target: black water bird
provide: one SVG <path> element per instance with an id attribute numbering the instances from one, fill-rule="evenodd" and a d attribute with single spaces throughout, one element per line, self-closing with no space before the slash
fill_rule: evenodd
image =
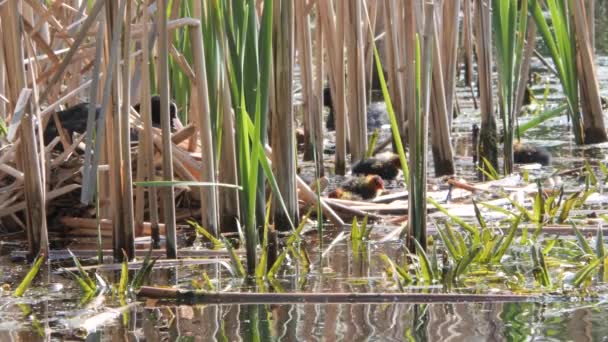
<path id="1" fill-rule="evenodd" d="M 389 119 L 387 109 L 385 102 L 373 102 L 368 105 L 367 110 L 367 129 L 371 130 L 382 127 L 381 126 L 389 123 Z M 335 114 L 333 102 L 330 89 L 329 87 L 326 87 L 323 94 L 324 98 L 324 106 L 329 108 L 329 112 L 326 121 L 326 129 L 330 131 L 335 130 Z"/>
<path id="2" fill-rule="evenodd" d="M 380 176 L 376 175 L 369 175 L 367 176 L 355 177 L 347 179 L 343 182 L 334 190 L 328 194 L 328 197 L 333 198 L 353 200 L 362 199 L 374 199 L 384 188 L 384 182 Z"/>
<path id="3" fill-rule="evenodd" d="M 545 147 L 529 145 L 525 144 L 515 143 L 513 147 L 514 163 L 521 164 L 529 164 L 536 163 L 540 164 L 544 166 L 550 165 L 551 161 L 551 154 Z"/>
<path id="4" fill-rule="evenodd" d="M 86 131 L 87 125 L 88 112 L 90 104 L 85 102 L 68 108 L 64 110 L 56 112 L 61 123 L 62 128 L 70 139 L 74 133 L 82 134 Z M 159 128 L 161 124 L 160 96 L 155 95 L 151 97 L 151 111 L 152 125 Z M 44 140 L 44 144 L 47 145 L 59 134 L 55 121 L 51 118 L 43 134 Z M 170 102 L 170 120 L 172 124 L 177 117 L 177 107 L 175 103 Z M 136 129 L 132 129 L 131 138 L 134 141 L 138 140 L 138 133 Z M 97 105 L 96 112 L 96 121 L 100 113 L 101 107 Z M 136 111 L 140 112 L 140 103 L 133 106 Z"/>
<path id="5" fill-rule="evenodd" d="M 393 153 L 383 154 L 362 160 L 355 164 L 352 168 L 352 174 L 377 175 L 386 180 L 390 180 L 395 179 L 402 167 L 400 157 Z"/>

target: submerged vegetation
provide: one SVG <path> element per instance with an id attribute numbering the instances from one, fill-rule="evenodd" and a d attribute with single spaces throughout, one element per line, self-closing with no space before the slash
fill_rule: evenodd
<path id="1" fill-rule="evenodd" d="M 278 334 L 263 322 L 285 316 L 273 303 L 404 303 L 412 306 L 412 327 L 404 328 L 401 338 L 428 338 L 429 303 L 559 302 L 605 295 L 608 261 L 604 238 L 608 215 L 605 192 L 608 168 L 603 160 L 586 156 L 607 141 L 594 49 L 594 1 L 572 0 L 396 0 L 253 0 L 33 1 L 7 0 L 0 6 L 0 247 L 33 263 L 28 273 L 17 271 L 21 282 L 5 276 L 0 295 L 2 306 L 17 306 L 38 338 L 58 333 L 85 338 L 121 316 L 123 327 L 134 333 L 136 309 L 155 310 L 157 317 L 173 314 L 169 303 L 243 304 L 243 311 L 225 322 L 243 321 L 251 338 Z M 80 322 L 64 312 L 60 323 L 36 314 L 39 304 L 55 296 L 44 288 L 56 282 L 70 285 L 65 295 L 78 297 L 77 313 L 89 317 Z M 552 157 L 557 149 L 533 138 L 552 134 L 562 145 L 569 138 L 586 158 Z M 215 312 L 216 333 L 225 336 L 224 317 Z"/>

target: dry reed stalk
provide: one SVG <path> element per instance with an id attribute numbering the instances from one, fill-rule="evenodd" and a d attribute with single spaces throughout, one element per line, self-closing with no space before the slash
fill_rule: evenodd
<path id="1" fill-rule="evenodd" d="M 589 36 L 589 42 L 592 54 L 596 53 L 595 52 L 595 36 L 596 34 L 595 25 L 596 0 L 586 0 L 586 9 L 587 17 L 586 15 L 587 23 L 587 28 Z"/>
<path id="2" fill-rule="evenodd" d="M 176 132 L 172 135 L 171 140 L 174 144 L 179 145 L 183 142 L 189 139 L 196 134 L 196 126 L 193 126 L 195 125 L 191 123 Z"/>
<path id="3" fill-rule="evenodd" d="M 293 0 L 280 0 L 275 3 L 274 14 L 278 20 L 274 21 L 273 35 L 274 43 L 274 84 L 275 88 L 274 105 L 271 112 L 273 116 L 271 123 L 271 128 L 273 153 L 272 158 L 274 167 L 273 172 L 286 208 L 287 214 L 277 205 L 273 206 L 273 213 L 276 230 L 287 230 L 291 227 L 290 222 L 297 226 L 299 220 L 296 184 L 296 169 L 295 165 L 297 157 L 295 146 L 295 136 L 293 104 L 293 93 L 292 89 L 295 51 L 294 40 L 294 7 Z M 273 202 L 279 204 L 279 199 L 275 196 Z"/>
<path id="4" fill-rule="evenodd" d="M 141 186 L 135 188 L 134 209 L 134 218 L 135 236 L 139 236 L 142 234 L 141 229 L 141 225 L 140 223 L 144 221 L 145 207 L 146 198 L 145 197 L 145 187 Z M 144 176 L 146 172 L 144 160 L 145 160 L 145 151 L 147 147 L 142 143 L 137 144 L 136 172 L 136 176 L 135 174 L 136 181 L 147 181 Z M 143 140 L 140 136 L 140 140 L 143 141 Z"/>
<path id="5" fill-rule="evenodd" d="M 103 0 L 97 0 L 93 6 L 76 37 L 74 41 L 65 57 L 63 58 L 58 70 L 50 80 L 47 89 L 40 95 L 40 103 L 45 103 L 50 93 L 50 91 L 58 82 L 69 65 L 74 54 L 75 54 L 86 37 L 87 33 L 95 21 L 98 14 L 105 3 Z"/>
<path id="6" fill-rule="evenodd" d="M 340 228 L 345 226 L 344 222 L 333 210 L 327 203 L 325 200 L 317 196 L 317 194 L 313 191 L 310 188 L 299 176 L 296 176 L 297 185 L 300 197 L 305 203 L 317 205 L 320 202 L 322 210 L 324 216 L 328 218 L 329 221 L 337 227 Z"/>
<path id="7" fill-rule="evenodd" d="M 81 187 L 77 184 L 71 184 L 62 187 L 58 189 L 54 189 L 48 192 L 45 197 L 46 205 L 50 201 L 60 196 L 62 196 L 75 190 Z M 27 201 L 23 201 L 16 204 L 14 204 L 9 207 L 0 208 L 0 218 L 16 213 L 27 208 L 28 203 Z"/>
<path id="8" fill-rule="evenodd" d="M 432 294 L 422 293 L 349 293 L 339 292 L 317 293 L 261 293 L 243 292 L 239 293 L 229 292 L 211 293 L 207 292 L 156 287 L 142 286 L 137 295 L 141 297 L 167 299 L 176 299 L 193 303 L 226 304 L 231 303 L 246 304 L 263 304 L 272 303 L 277 304 L 281 303 L 290 304 L 313 303 L 324 304 L 331 303 L 335 304 L 342 303 L 393 303 L 397 302 L 414 304 L 437 303 L 488 302 L 486 303 L 509 302 L 528 302 L 536 298 L 535 296 L 521 295 L 500 295 L 450 294 L 436 293 Z"/>
<path id="9" fill-rule="evenodd" d="M 58 67 L 60 61 L 59 60 L 51 46 L 45 41 L 41 34 L 37 32 L 33 32 L 32 22 L 23 17 L 24 30 L 29 36 L 33 38 L 37 45 L 45 54 L 48 58 L 51 63 L 56 67 Z"/>
<path id="10" fill-rule="evenodd" d="M 184 180 L 191 181 L 202 181 L 202 176 L 200 168 L 200 162 L 194 159 L 188 152 L 184 151 L 171 142 L 171 151 L 173 158 L 173 164 L 175 168 L 175 173 Z M 162 152 L 163 142 L 162 136 L 158 134 L 154 134 L 152 138 L 155 146 Z"/>
<path id="11" fill-rule="evenodd" d="M 220 106 L 222 113 L 222 152 L 219 162 L 219 170 L 218 180 L 220 183 L 233 184 L 238 184 L 236 156 L 234 116 L 230 91 L 228 81 L 225 74 L 219 81 Z M 223 187 L 218 190 L 219 219 L 222 232 L 231 231 L 237 231 L 237 223 L 240 218 L 240 207 L 238 190 Z M 224 48 L 223 51 L 228 51 Z"/>
<path id="12" fill-rule="evenodd" d="M 88 61 L 74 58 L 76 55 L 72 56 L 72 61 L 66 73 L 70 77 L 67 80 L 66 85 L 70 88 L 77 87 L 81 79 L 81 73 L 82 67 L 88 63 Z M 86 7 L 81 6 L 78 12 L 73 15 L 70 19 L 71 22 L 78 22 L 86 18 L 84 14 Z M 79 99 L 75 99 L 67 103 L 68 106 L 73 106 L 79 103 Z M 77 26 L 73 26 L 73 28 L 67 31 L 76 33 Z"/>
<path id="13" fill-rule="evenodd" d="M 152 121 L 150 109 L 150 73 L 149 62 L 150 58 L 149 35 L 148 26 L 149 17 L 148 10 L 149 0 L 143 0 L 144 9 L 141 17 L 143 35 L 141 39 L 142 53 L 142 59 L 139 70 L 141 74 L 141 80 L 140 113 L 144 126 L 144 130 L 140 132 L 141 145 L 143 148 L 143 153 L 138 156 L 142 162 L 142 181 L 150 181 L 154 180 L 155 171 L 154 162 L 154 148 L 152 138 Z M 151 235 L 153 247 L 158 249 L 160 245 L 159 221 L 158 212 L 158 194 L 155 187 L 150 187 L 147 189 L 148 195 L 149 217 L 151 225 Z M 137 200 L 144 202 L 143 193 L 141 197 L 137 195 Z M 140 214 L 141 222 L 138 218 L 137 223 L 143 222 L 143 215 Z M 143 190 L 143 187 L 137 188 Z"/>
<path id="14" fill-rule="evenodd" d="M 456 87 L 456 71 L 458 67 L 458 38 L 460 19 L 459 21 L 460 7 L 461 0 L 445 0 L 443 3 L 443 11 L 441 29 L 442 29 L 441 40 L 442 62 L 444 79 L 446 104 L 449 126 L 451 129 L 454 110 L 454 98 Z"/>
<path id="15" fill-rule="evenodd" d="M 151 27 L 149 27 L 150 23 L 147 22 L 151 20 L 150 19 L 149 1 L 147 1 L 143 7 L 141 17 L 143 22 L 144 15 L 149 20 L 144 24 L 132 24 L 132 38 L 141 40 L 142 53 L 137 57 L 140 57 L 142 62 L 136 63 L 133 74 L 132 85 L 131 91 L 133 100 L 136 100 L 141 103 L 140 95 L 143 90 L 141 89 L 143 66 L 147 66 L 149 68 L 150 63 L 149 62 L 150 55 L 156 39 L 156 30 L 157 24 L 155 20 L 152 20 Z M 146 39 L 148 60 L 144 60 L 143 43 L 144 39 Z M 149 78 L 149 69 L 148 71 L 148 80 Z"/>
<path id="16" fill-rule="evenodd" d="M 95 58 L 95 62 L 91 76 L 90 103 L 87 120 L 87 132 L 93 132 L 93 128 L 95 123 L 97 96 L 99 85 L 99 72 L 101 64 L 101 55 L 103 51 L 103 39 L 104 30 L 98 28 Z M 89 186 L 91 183 L 90 178 L 92 175 L 91 170 L 92 142 L 93 134 L 87 134 L 84 160 L 83 171 L 83 182 L 84 186 L 81 193 L 81 197 L 80 201 L 83 203 L 91 203 L 94 186 Z M 98 27 L 102 27 L 103 19 L 100 19 Z"/>
<path id="17" fill-rule="evenodd" d="M 323 27 L 317 14 L 315 26 L 315 36 L 314 49 L 315 53 L 313 57 L 313 73 L 314 77 L 313 86 L 313 103 L 311 107 L 311 125 L 314 133 L 313 142 L 316 152 L 316 161 L 319 177 L 325 177 L 324 160 L 324 143 L 323 128 L 324 88 L 325 73 L 324 53 L 324 38 Z M 317 5 L 317 12 L 320 6 Z M 306 23 L 310 24 L 309 19 Z"/>
<path id="18" fill-rule="evenodd" d="M 402 32 L 405 47 L 403 60 L 404 70 L 404 84 L 408 86 L 403 89 L 401 95 L 402 101 L 401 113 L 402 122 L 399 128 L 404 142 L 410 142 L 410 137 L 405 134 L 416 129 L 411 118 L 416 113 L 417 103 L 415 84 L 416 84 L 416 67 L 415 63 L 416 57 L 416 37 L 418 30 L 416 22 L 416 18 L 422 18 L 416 16 L 414 1 L 409 1 L 407 4 L 403 4 L 404 18 L 404 28 Z M 405 124 L 406 119 L 410 124 L 409 128 Z M 409 148 L 413 148 L 411 144 Z"/>
<path id="19" fill-rule="evenodd" d="M 49 250 L 48 241 L 46 217 L 45 192 L 43 170 L 40 162 L 34 124 L 33 106 L 30 101 L 31 89 L 24 89 L 16 105 L 15 111 L 28 110 L 24 114 L 21 120 L 21 142 L 18 148 L 22 157 L 22 164 L 24 172 L 24 190 L 26 209 L 26 217 L 29 247 L 29 258 L 34 258 L 37 254 L 44 253 Z"/>
<path id="20" fill-rule="evenodd" d="M 445 76 L 443 68 L 444 67 L 440 41 L 443 42 L 444 35 L 439 33 L 438 21 L 434 20 L 432 24 L 436 33 L 433 38 L 433 52 L 432 61 L 433 65 L 432 78 L 432 94 L 430 120 L 433 158 L 436 177 L 455 174 L 455 169 L 451 141 L 450 118 L 452 114 L 447 108 L 447 92 L 454 92 L 454 89 L 448 90 L 444 82 Z"/>
<path id="21" fill-rule="evenodd" d="M 346 145 L 347 139 L 345 85 L 344 60 L 344 40 L 343 17 L 341 8 L 343 7 L 343 0 L 338 0 L 336 6 L 337 10 L 334 15 L 334 0 L 327 0 L 319 3 L 318 12 L 322 25 L 327 49 L 327 57 L 329 61 L 329 80 L 331 95 L 334 106 L 335 114 L 334 118 L 335 122 L 336 136 L 335 173 L 341 175 L 345 174 L 346 166 Z"/>
<path id="22" fill-rule="evenodd" d="M 5 68 L 6 64 L 4 53 L 5 55 L 4 48 L 5 42 L 3 30 L 0 24 L 0 98 L 0 114 L 0 118 L 6 121 L 8 118 L 7 107 L 10 103 L 5 96 L 7 93 L 6 85 L 7 83 L 7 73 Z M 0 13 L 2 13 L 1 9 Z"/>
<path id="23" fill-rule="evenodd" d="M 535 20 L 531 17 L 529 17 L 527 23 L 527 35 L 522 56 L 522 61 L 520 65 L 519 75 L 519 79 L 517 87 L 517 91 L 514 109 L 515 113 L 513 113 L 511 117 L 516 118 L 519 116 L 524 100 L 528 81 L 531 58 L 535 48 L 536 38 L 536 29 L 537 31 Z"/>
<path id="24" fill-rule="evenodd" d="M 571 13 L 574 25 L 574 31 L 577 42 L 577 61 L 579 81 L 584 129 L 584 139 L 585 143 L 598 143 L 608 141 L 604 121 L 598 82 L 597 77 L 592 44 L 589 34 L 585 9 L 585 5 L 582 0 L 573 0 L 571 3 Z"/>
<path id="25" fill-rule="evenodd" d="M 481 128 L 479 140 L 479 153 L 480 159 L 484 158 L 498 171 L 497 128 L 496 119 L 494 115 L 492 88 L 492 45 L 491 41 L 492 37 L 490 7 L 489 1 L 475 1 L 475 36 L 477 52 L 478 68 L 478 74 L 481 120 Z M 485 168 L 485 162 L 481 164 Z"/>
<path id="26" fill-rule="evenodd" d="M 25 75 L 22 66 L 22 60 L 21 37 L 19 34 L 19 24 L 15 15 L 19 15 L 15 6 L 14 1 L 10 1 L 3 6 L 0 6 L 0 16 L 2 20 L 3 41 L 5 53 L 6 78 L 8 91 L 4 93 L 10 102 L 8 112 L 13 113 L 21 91 L 25 85 Z"/>
<path id="27" fill-rule="evenodd" d="M 354 201 L 343 201 L 346 203 L 342 203 L 342 200 L 336 199 L 324 199 L 327 203 L 333 209 L 337 212 L 341 212 L 343 214 L 342 218 L 345 220 L 352 220 L 353 217 L 357 217 L 362 218 L 366 216 L 371 220 L 378 220 L 382 218 L 375 214 L 365 211 L 371 209 L 370 211 L 374 211 L 384 205 L 371 205 L 365 202 L 359 202 L 359 204 L 355 204 Z M 402 205 L 398 207 L 402 212 L 405 210 Z M 362 207 L 366 209 L 364 210 L 359 209 Z"/>
<path id="28" fill-rule="evenodd" d="M 121 158 L 120 171 L 122 182 L 123 216 L 120 218 L 122 227 L 121 233 L 124 244 L 124 251 L 130 261 L 135 256 L 134 235 L 135 237 L 134 226 L 133 189 L 132 176 L 132 170 L 130 128 L 130 117 L 129 113 L 131 105 L 130 97 L 131 63 L 131 34 L 132 1 L 127 0 L 123 36 L 122 59 L 122 98 L 120 119 L 121 153 Z"/>
<path id="29" fill-rule="evenodd" d="M 68 158 L 75 150 L 81 146 L 82 141 L 86 138 L 87 134 L 82 134 L 84 135 L 81 135 L 72 142 L 71 146 L 70 146 L 66 149 L 58 156 L 51 161 L 50 165 L 50 169 L 52 169 L 56 167 L 58 167 L 63 163 L 68 160 Z"/>
<path id="30" fill-rule="evenodd" d="M 1 9 L 4 38 L 7 38 L 5 48 L 8 53 L 6 57 L 6 66 L 12 91 L 19 89 L 19 96 L 11 99 L 13 113 L 13 119 L 20 117 L 20 142 L 17 146 L 17 163 L 24 172 L 24 190 L 29 256 L 31 260 L 38 254 L 48 252 L 48 242 L 46 222 L 44 172 L 41 166 L 44 161 L 38 151 L 38 145 L 34 128 L 34 117 L 38 110 L 31 103 L 32 90 L 25 88 L 26 84 L 22 39 L 23 35 L 22 27 L 19 22 L 20 15 L 17 1 L 9 1 L 9 3 Z M 30 66 L 30 74 L 34 79 L 34 72 Z"/>
<path id="31" fill-rule="evenodd" d="M 304 151 L 303 160 L 308 161 L 313 160 L 315 156 L 313 155 L 315 148 L 313 138 L 321 132 L 314 131 L 312 125 L 312 121 L 315 114 L 316 101 L 314 100 L 313 81 L 313 70 L 312 47 L 309 18 L 306 12 L 306 0 L 296 0 L 297 11 L 296 22 L 296 31 L 298 65 L 300 66 L 301 74 L 303 104 L 302 104 L 304 135 Z"/>
<path id="32" fill-rule="evenodd" d="M 201 3 L 195 0 L 194 5 L 194 15 L 199 21 L 197 26 L 190 26 L 189 31 L 192 45 L 194 66 L 196 78 L 196 84 L 192 87 L 196 92 L 196 106 L 198 117 L 198 130 L 200 137 L 202 160 L 200 165 L 202 178 L 202 182 L 216 183 L 215 155 L 213 149 L 212 130 L 208 94 L 207 75 L 203 43 L 202 26 L 201 28 L 203 18 L 202 13 Z M 218 217 L 218 208 L 217 187 L 200 187 L 201 205 L 201 224 L 216 236 L 219 236 Z"/>
<path id="33" fill-rule="evenodd" d="M 473 81 L 473 31 L 471 1 L 473 0 L 463 0 L 463 22 L 462 39 L 464 50 L 464 75 L 465 83 L 470 89 L 475 109 L 477 109 L 477 104 L 476 97 L 474 93 L 472 85 Z"/>
<path id="34" fill-rule="evenodd" d="M 171 131 L 171 126 L 169 114 L 169 71 L 168 50 L 169 42 L 167 20 L 167 0 L 161 0 L 157 2 L 157 18 L 159 37 L 159 42 L 158 46 L 159 56 L 157 72 L 161 106 L 161 122 L 163 146 L 162 152 L 163 168 L 163 180 L 168 181 L 173 181 L 173 161 L 170 137 Z M 167 238 L 166 249 L 168 258 L 177 258 L 177 250 L 174 193 L 174 186 L 169 186 L 160 190 L 164 214 L 164 218 L 167 229 Z"/>
<path id="35" fill-rule="evenodd" d="M 414 80 L 408 78 L 409 73 L 410 63 L 406 63 L 408 56 L 404 56 L 399 48 L 399 40 L 406 39 L 407 35 L 405 31 L 400 31 L 400 26 L 395 24 L 401 20 L 399 13 L 403 14 L 404 5 L 401 1 L 389 0 L 385 0 L 384 6 L 385 30 L 386 68 L 388 72 L 388 82 L 390 95 L 399 126 L 399 131 L 402 141 L 408 141 L 405 139 L 407 131 L 402 124 L 407 120 L 407 95 L 405 91 L 413 87 L 404 87 L 404 82 L 407 84 L 415 84 L 406 82 Z M 407 25 L 414 25 L 413 21 L 407 21 Z M 405 45 L 406 49 L 405 52 L 407 53 L 408 44 L 407 39 Z"/>
<path id="36" fill-rule="evenodd" d="M 74 228 L 96 229 L 98 223 L 96 219 L 83 218 L 77 217 L 62 217 L 60 221 L 65 227 Z M 148 222 L 142 222 L 140 226 L 136 227 L 144 234 L 150 234 L 152 227 L 152 223 Z M 102 229 L 112 229 L 112 221 L 107 219 L 101 219 L 100 222 Z M 158 227 L 163 235 L 164 234 L 165 224 L 159 224 Z"/>
<path id="37" fill-rule="evenodd" d="M 189 18 L 180 18 L 168 21 L 167 25 L 167 29 L 171 31 L 179 28 L 198 25 L 199 21 L 196 19 L 187 17 Z M 142 30 L 142 24 L 133 24 L 132 33 L 132 38 L 140 38 L 144 34 Z M 157 27 L 159 23 L 154 22 L 152 27 Z"/>
<path id="38" fill-rule="evenodd" d="M 2 172 L 13 177 L 13 179 L 14 177 L 16 182 L 23 182 L 24 178 L 24 173 L 6 164 L 0 164 L 0 172 Z"/>
<path id="39" fill-rule="evenodd" d="M 362 5 L 361 0 L 350 0 L 347 7 L 344 12 L 347 26 L 350 34 L 345 34 L 345 39 L 347 54 L 348 80 L 347 84 L 348 98 L 350 142 L 349 142 L 352 162 L 364 159 L 367 149 L 367 111 L 365 70 L 364 49 L 364 41 L 362 23 Z"/>
<path id="40" fill-rule="evenodd" d="M 24 0 L 36 13 L 38 17 L 38 22 L 33 28 L 33 33 L 37 33 L 43 30 L 44 32 L 44 26 L 47 25 L 52 26 L 57 32 L 54 37 L 62 38 L 68 45 L 72 45 L 74 41 L 71 37 L 58 34 L 66 31 L 60 21 L 54 16 L 53 12 L 46 7 L 43 3 L 33 0 Z M 44 39 L 45 37 L 45 41 L 48 45 L 49 41 L 46 38 L 42 33 Z M 48 31 L 48 28 L 45 30 Z"/>
<path id="41" fill-rule="evenodd" d="M 111 51 L 106 70 L 108 74 L 105 81 L 104 94 L 101 112 L 106 111 L 106 131 L 105 138 L 107 149 L 109 172 L 109 186 L 110 200 L 109 205 L 114 222 L 113 241 L 114 256 L 115 260 L 122 260 L 124 256 L 122 250 L 134 250 L 132 242 L 127 239 L 123 229 L 132 229 L 132 225 L 124 226 L 125 211 L 129 205 L 124 202 L 132 202 L 132 198 L 125 198 L 122 170 L 123 157 L 122 152 L 121 120 L 120 109 L 120 95 L 119 90 L 120 82 L 120 34 L 122 30 L 123 19 L 127 1 L 120 3 L 108 2 L 106 9 L 106 19 L 107 37 L 111 37 L 111 40 L 106 40 L 106 49 Z"/>
<path id="42" fill-rule="evenodd" d="M 366 31 L 364 37 L 368 37 L 365 44 L 364 57 L 365 68 L 367 84 L 366 87 L 367 98 L 366 96 L 367 103 L 371 102 L 371 92 L 374 86 L 374 80 L 373 76 L 375 72 L 375 68 L 373 54 L 373 42 L 376 38 L 376 35 L 380 27 L 384 28 L 384 19 L 381 15 L 378 20 L 379 7 L 382 6 L 382 1 L 367 1 L 367 12 L 369 15 L 369 25 L 367 25 L 367 20 L 365 20 L 365 24 Z M 383 49 L 381 45 L 385 45 L 383 40 L 376 43 L 378 47 L 378 52 L 383 54 Z M 381 55 L 381 60 L 385 60 L 382 57 Z M 386 69 L 384 65 L 382 69 Z"/>
<path id="43" fill-rule="evenodd" d="M 195 74 L 192 68 L 189 64 L 184 55 L 180 53 L 174 45 L 175 44 L 171 44 L 170 47 L 170 53 L 174 58 L 175 61 L 182 71 L 191 82 L 196 82 L 195 75 Z"/>

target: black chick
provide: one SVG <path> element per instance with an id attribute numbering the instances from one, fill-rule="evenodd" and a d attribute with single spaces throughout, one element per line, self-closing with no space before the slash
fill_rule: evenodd
<path id="1" fill-rule="evenodd" d="M 547 167 L 551 162 L 551 154 L 546 148 L 538 146 L 526 145 L 518 143 L 515 143 L 513 147 L 514 158 L 514 162 L 520 164 L 526 164 L 537 163 Z"/>
<path id="2" fill-rule="evenodd" d="M 151 108 L 150 106 L 151 113 L 152 123 L 154 127 L 160 127 L 161 123 L 161 110 L 160 95 L 153 95 L 151 98 Z M 175 128 L 173 123 L 177 116 L 177 107 L 174 102 L 170 101 L 170 107 L 169 105 L 170 113 L 170 119 L 171 127 Z M 139 103 L 135 105 L 132 107 L 140 114 L 140 105 Z"/>
<path id="3" fill-rule="evenodd" d="M 369 175 L 367 176 L 350 178 L 340 184 L 338 188 L 329 193 L 328 197 L 332 198 L 347 199 L 355 199 L 357 195 L 363 199 L 374 199 L 384 188 L 384 183 L 381 177 L 376 175 Z"/>
<path id="4" fill-rule="evenodd" d="M 365 159 L 355 164 L 352 168 L 352 174 L 377 175 L 386 180 L 392 180 L 397 176 L 402 166 L 401 161 L 398 155 L 391 153 L 385 156 L 379 156 Z"/>

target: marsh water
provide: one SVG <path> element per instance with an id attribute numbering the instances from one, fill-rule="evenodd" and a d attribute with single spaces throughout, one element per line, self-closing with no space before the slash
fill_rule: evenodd
<path id="1" fill-rule="evenodd" d="M 13 299 L 4 288 L 0 289 L 0 341 L 24 341 L 78 339 L 93 341 L 238 341 L 242 340 L 321 341 L 425 341 L 608 341 L 608 292 L 601 283 L 598 291 L 571 298 L 567 297 L 538 296 L 525 302 L 478 302 L 419 304 L 397 303 L 355 304 L 299 304 L 267 303 L 215 305 L 131 299 L 125 302 L 108 293 L 84 300 L 78 284 L 58 269 L 62 261 L 56 261 L 41 273 L 23 299 Z M 307 236 L 311 263 L 310 273 L 301 271 L 297 260 L 288 260 L 289 266 L 279 276 L 273 291 L 298 292 L 400 292 L 387 277 L 380 254 L 397 255 L 401 246 L 396 242 L 372 243 L 362 253 L 354 252 L 347 242 L 338 243 L 324 255 L 320 255 L 339 233 L 328 226 L 321 240 L 312 235 Z M 548 121 L 526 133 L 523 141 L 547 147 L 554 155 L 552 167 L 538 172 L 548 172 L 562 167 L 582 164 L 585 158 L 606 159 L 608 144 L 584 148 L 575 147 L 566 116 Z M 204 273 L 209 274 L 216 291 L 246 291 L 255 285 L 246 285 L 231 276 L 225 259 L 216 259 L 210 264 L 201 265 L 195 259 L 181 264 L 155 268 L 148 283 L 193 289 L 193 281 L 201 281 Z M 472 180 L 474 176 L 469 141 L 470 127 L 478 118 L 467 89 L 461 86 L 458 91 L 461 114 L 454 122 L 454 145 L 459 175 Z M 599 0 L 596 16 L 596 36 L 598 71 L 602 95 L 608 94 L 608 2 Z M 14 252 L 24 247 L 0 235 L 0 283 L 14 289 L 30 267 L 22 261 L 13 261 Z M 453 290 L 460 293 L 500 294 L 508 290 L 481 277 L 465 281 L 466 287 Z M 550 87 L 549 101 L 557 103 L 560 96 L 559 85 L 549 77 L 535 88 L 541 97 L 545 87 Z M 520 257 L 505 261 L 514 265 L 531 262 L 524 249 L 515 253 Z M 379 239 L 392 232 L 395 227 L 375 227 L 373 235 Z M 99 272 L 114 284 L 118 282 L 119 270 Z M 411 288 L 406 291 L 441 291 L 441 286 L 423 288 Z M 599 199 L 595 206 L 606 208 L 608 204 Z M 519 119 L 525 121 L 532 116 L 524 116 Z"/>

